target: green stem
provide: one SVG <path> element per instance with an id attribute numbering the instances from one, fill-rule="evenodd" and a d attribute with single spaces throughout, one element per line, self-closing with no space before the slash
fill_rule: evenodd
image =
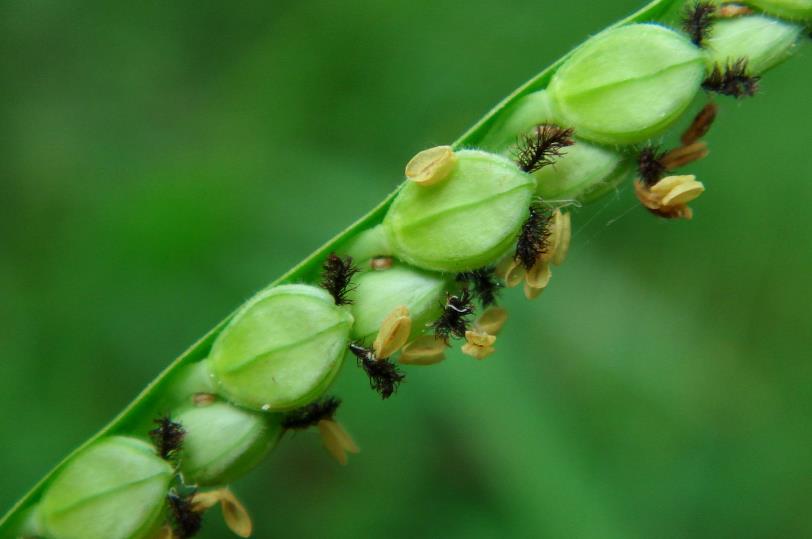
<path id="1" fill-rule="evenodd" d="M 25 524 L 30 512 L 54 477 L 76 453 L 103 436 L 119 434 L 142 436 L 153 418 L 161 411 L 177 404 L 177 388 L 182 387 L 185 393 L 195 389 L 206 390 L 207 379 L 193 366 L 207 357 L 215 339 L 232 317 L 233 312 L 176 359 L 132 401 L 130 405 L 94 436 L 83 444 L 59 464 L 23 497 L 0 521 L 0 538 L 11 537 L 24 532 Z M 268 288 L 286 283 L 318 281 L 322 261 L 332 251 L 350 252 L 358 258 L 368 258 L 378 254 L 388 254 L 385 239 L 381 235 L 379 226 L 400 187 L 368 213 L 325 244 L 295 267 L 268 285 Z M 545 88 L 556 71 L 572 53 L 569 53 L 524 84 L 503 100 L 452 144 L 455 149 L 479 146 L 494 123 L 523 96 Z M 636 22 L 668 21 L 683 5 L 682 0 L 655 0 L 634 14 L 619 22 L 615 26 Z"/>

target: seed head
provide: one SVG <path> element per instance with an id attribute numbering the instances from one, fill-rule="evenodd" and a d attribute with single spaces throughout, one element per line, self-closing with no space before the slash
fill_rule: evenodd
<path id="1" fill-rule="evenodd" d="M 331 396 L 315 402 L 287 413 L 282 421 L 282 427 L 286 429 L 295 430 L 303 430 L 316 425 L 322 420 L 328 419 L 332 419 L 341 403 L 340 399 Z"/>
<path id="2" fill-rule="evenodd" d="M 737 98 L 752 97 L 757 93 L 760 77 L 748 74 L 748 62 L 746 58 L 741 58 L 733 62 L 728 64 L 723 67 L 718 64 L 715 64 L 711 73 L 701 85 L 706 90 Z"/>
<path id="3" fill-rule="evenodd" d="M 352 278 L 359 270 L 353 264 L 352 257 L 341 257 L 332 252 L 327 258 L 323 267 L 322 287 L 328 291 L 334 298 L 336 305 L 347 305 L 353 302 L 347 298 L 347 294 L 354 289 L 351 283 Z"/>
<path id="4" fill-rule="evenodd" d="M 522 136 L 514 153 L 514 159 L 519 167 L 527 173 L 532 173 L 554 163 L 556 159 L 564 155 L 563 149 L 574 144 L 573 136 L 573 129 L 566 129 L 556 125 L 546 124 L 537 126 L 531 134 Z"/>

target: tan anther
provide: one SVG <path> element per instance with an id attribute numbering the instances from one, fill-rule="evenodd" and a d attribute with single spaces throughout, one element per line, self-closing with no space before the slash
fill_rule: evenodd
<path id="1" fill-rule="evenodd" d="M 681 141 L 683 146 L 689 146 L 696 142 L 708 132 L 716 118 L 718 110 L 718 106 L 714 103 L 708 103 L 694 118 L 691 124 L 681 136 Z"/>
<path id="2" fill-rule="evenodd" d="M 428 186 L 436 184 L 447 178 L 453 170 L 457 161 L 457 157 L 450 146 L 438 146 L 420 152 L 412 158 L 406 166 L 405 173 L 407 179 L 417 184 L 424 186 Z"/>
<path id="3" fill-rule="evenodd" d="M 557 266 L 562 264 L 566 259 L 569 250 L 571 238 L 571 217 L 570 213 L 563 213 L 561 216 L 559 225 L 558 240 L 554 254 L 552 258 L 552 263 Z"/>
<path id="4" fill-rule="evenodd" d="M 360 450 L 353 440 L 340 424 L 332 420 L 324 419 L 318 422 L 318 427 L 322 441 L 325 447 L 338 462 L 343 465 L 347 465 L 347 452 L 357 454 Z"/>
<path id="5" fill-rule="evenodd" d="M 203 492 L 199 492 L 195 494 L 192 500 L 192 507 L 195 512 L 204 512 L 219 503 L 221 507 L 222 514 L 225 522 L 231 531 L 239 537 L 248 537 L 251 535 L 253 526 L 250 516 L 245 508 L 232 492 L 227 488 L 218 489 L 218 490 Z"/>
<path id="6" fill-rule="evenodd" d="M 717 12 L 719 17 L 724 18 L 732 18 L 751 14 L 753 13 L 752 9 L 744 5 L 735 3 L 724 3 L 719 8 Z"/>
<path id="7" fill-rule="evenodd" d="M 664 178 L 649 188 L 639 178 L 635 183 L 635 192 L 641 203 L 655 214 L 668 218 L 692 219 L 693 214 L 687 204 L 698 197 L 705 189 L 703 184 L 697 181 L 694 175 L 686 175 L 684 176 L 671 176 Z"/>
<path id="8" fill-rule="evenodd" d="M 496 267 L 496 275 L 504 282 L 506 287 L 511 288 L 518 286 L 521 283 L 525 276 L 525 270 L 523 266 L 511 256 L 502 260 Z"/>
<path id="9" fill-rule="evenodd" d="M 208 406 L 212 404 L 216 401 L 216 397 L 214 394 L 202 392 L 194 394 L 192 398 L 193 405 L 197 407 L 203 407 Z"/>
<path id="10" fill-rule="evenodd" d="M 493 335 L 497 335 L 500 333 L 508 318 L 508 312 L 506 309 L 498 307 L 488 307 L 475 322 L 475 327 L 480 331 Z"/>
<path id="11" fill-rule="evenodd" d="M 539 257 L 539 261 L 547 263 L 553 259 L 560 243 L 562 227 L 562 212 L 557 208 L 552 215 L 547 226 L 547 230 L 549 234 L 546 241 L 547 246 L 543 253 Z"/>
<path id="12" fill-rule="evenodd" d="M 549 264 L 539 260 L 526 275 L 526 284 L 532 288 L 541 289 L 546 288 L 549 283 L 552 276 L 552 272 Z"/>
<path id="13" fill-rule="evenodd" d="M 438 339 L 433 335 L 422 335 L 407 344 L 403 349 L 399 357 L 399 362 L 403 364 L 424 366 L 436 364 L 444 360 L 446 346 L 444 342 Z"/>
<path id="14" fill-rule="evenodd" d="M 393 259 L 390 257 L 375 257 L 370 260 L 370 266 L 372 270 L 379 271 L 383 271 L 389 269 L 393 266 Z"/>
<path id="15" fill-rule="evenodd" d="M 699 141 L 686 146 L 681 146 L 670 151 L 662 158 L 661 162 L 667 170 L 673 170 L 707 157 L 709 153 L 708 147 L 705 142 Z"/>
<path id="16" fill-rule="evenodd" d="M 373 348 L 377 357 L 382 359 L 391 357 L 402 347 L 406 344 L 411 333 L 412 323 L 408 307 L 404 306 L 399 306 L 392 311 L 384 320 L 381 325 L 379 332 L 373 344 Z"/>
<path id="17" fill-rule="evenodd" d="M 540 296 L 544 292 L 545 288 L 535 288 L 530 286 L 529 284 L 525 283 L 524 288 L 524 293 L 525 297 L 529 300 L 533 300 Z"/>
<path id="18" fill-rule="evenodd" d="M 497 337 L 482 331 L 474 331 L 468 330 L 465 335 L 467 343 L 462 346 L 462 352 L 465 354 L 478 360 L 483 360 L 495 352 L 493 346 L 496 341 Z"/>

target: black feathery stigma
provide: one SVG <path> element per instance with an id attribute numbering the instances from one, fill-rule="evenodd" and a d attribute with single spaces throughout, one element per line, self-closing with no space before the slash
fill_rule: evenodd
<path id="1" fill-rule="evenodd" d="M 474 313 L 475 308 L 472 302 L 471 294 L 467 288 L 464 288 L 459 295 L 452 295 L 447 292 L 447 298 L 441 316 L 431 325 L 436 337 L 448 344 L 451 336 L 459 338 L 463 338 L 470 325 L 468 318 Z"/>
<path id="2" fill-rule="evenodd" d="M 286 414 L 282 421 L 282 427 L 286 429 L 297 430 L 303 430 L 316 425 L 322 420 L 327 419 L 332 419 L 341 403 L 340 399 L 331 396 L 292 411 Z"/>
<path id="3" fill-rule="evenodd" d="M 513 156 L 516 163 L 524 172 L 531 173 L 535 172 L 546 166 L 553 164 L 555 160 L 563 155 L 563 149 L 574 144 L 573 136 L 573 129 L 565 128 L 550 124 L 544 124 L 536 127 L 532 134 L 521 136 Z"/>
<path id="4" fill-rule="evenodd" d="M 185 539 L 193 537 L 200 531 L 202 524 L 202 514 L 193 510 L 192 499 L 197 490 L 193 488 L 186 492 L 180 493 L 173 488 L 167 496 L 167 502 L 169 509 L 169 515 L 170 523 L 174 533 L 174 537 L 181 539 Z"/>
<path id="5" fill-rule="evenodd" d="M 656 184 L 659 180 L 663 178 L 667 170 L 663 162 L 666 152 L 660 150 L 659 146 L 649 145 L 642 149 L 638 157 L 638 170 L 640 177 L 645 185 L 650 187 Z"/>
<path id="6" fill-rule="evenodd" d="M 370 383 L 370 387 L 380 394 L 382 399 L 387 399 L 396 392 L 399 385 L 406 377 L 388 358 L 377 358 L 374 351 L 360 343 L 351 343 L 349 346 L 350 351 L 356 356 L 359 366 L 365 371 L 369 378 Z"/>
<path id="7" fill-rule="evenodd" d="M 327 258 L 323 266 L 323 273 L 321 286 L 329 292 L 334 298 L 336 305 L 347 305 L 353 302 L 347 298 L 347 294 L 355 288 L 351 284 L 352 277 L 360 270 L 353 263 L 352 257 L 347 256 L 343 258 L 332 252 Z"/>
<path id="8" fill-rule="evenodd" d="M 549 226 L 553 213 L 550 209 L 539 203 L 533 203 L 529 209 L 529 216 L 522 226 L 517 243 L 514 259 L 521 264 L 528 271 L 533 267 L 540 256 L 546 252 L 549 247 L 549 237 L 551 233 Z"/>
<path id="9" fill-rule="evenodd" d="M 748 60 L 741 58 L 732 63 L 729 63 L 723 67 L 718 64 L 715 65 L 711 73 L 702 84 L 703 89 L 725 95 L 731 96 L 736 98 L 751 97 L 757 93 L 760 77 L 748 74 Z"/>
<path id="10" fill-rule="evenodd" d="M 172 421 L 168 415 L 166 415 L 154 420 L 154 423 L 159 425 L 148 433 L 153 442 L 160 457 L 167 461 L 175 456 L 182 447 L 186 432 L 180 423 Z"/>
<path id="11" fill-rule="evenodd" d="M 716 7 L 713 2 L 701 0 L 687 6 L 682 21 L 683 30 L 690 36 L 692 42 L 697 46 L 702 47 L 705 41 L 709 36 L 713 24 L 716 18 Z"/>
<path id="12" fill-rule="evenodd" d="M 501 286 L 496 279 L 494 267 L 485 267 L 471 271 L 459 273 L 456 277 L 456 282 L 470 284 L 474 296 L 479 300 L 482 307 L 485 308 L 496 304 Z"/>

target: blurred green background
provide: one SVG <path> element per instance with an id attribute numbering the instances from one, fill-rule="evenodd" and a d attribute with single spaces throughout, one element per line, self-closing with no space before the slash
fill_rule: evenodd
<path id="1" fill-rule="evenodd" d="M 417 150 L 454 139 L 502 96 L 589 35 L 641 5 L 635 0 L 504 1 L 372 0 L 72 2 L 8 0 L 0 4 L 0 509 L 4 511 L 63 456 L 102 426 L 171 360 L 237 305 L 382 199 L 400 180 L 403 165 Z M 412 371 L 397 397 L 381 403 L 354 369 L 346 368 L 335 391 L 346 399 L 340 417 L 364 449 L 345 469 L 333 463 L 310 432 L 286 440 L 263 466 L 234 487 L 254 515 L 257 538 L 444 537 L 664 538 L 669 537 L 812 537 L 812 479 L 810 279 L 812 264 L 811 59 L 809 49 L 768 75 L 758 99 L 725 103 L 711 136 L 712 157 L 694 168 L 708 187 L 692 222 L 660 222 L 638 208 L 629 190 L 576 214 L 572 255 L 541 300 L 527 304 L 517 292 L 505 295 L 512 317 L 493 358 L 480 363 L 456 355 L 438 367 Z M 212 514 L 202 538 L 228 537 L 217 516 Z"/>

